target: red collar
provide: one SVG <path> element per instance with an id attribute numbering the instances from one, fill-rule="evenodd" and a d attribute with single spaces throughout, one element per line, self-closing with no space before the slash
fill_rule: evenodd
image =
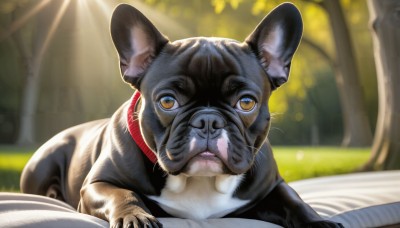
<path id="1" fill-rule="evenodd" d="M 152 163 L 156 163 L 157 162 L 157 158 L 155 153 L 148 147 L 146 143 L 145 143 L 140 130 L 140 125 L 139 125 L 137 113 L 135 113 L 135 107 L 139 100 L 141 95 L 139 91 L 136 91 L 133 96 L 127 113 L 128 130 L 131 136 L 135 142 L 144 154 Z"/>

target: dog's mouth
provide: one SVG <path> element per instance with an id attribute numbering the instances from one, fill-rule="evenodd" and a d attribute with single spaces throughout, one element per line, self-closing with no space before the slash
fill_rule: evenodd
<path id="1" fill-rule="evenodd" d="M 252 165 L 253 155 L 247 148 L 236 142 L 235 143 L 231 142 L 226 130 L 222 130 L 220 136 L 209 139 L 210 138 L 205 139 L 196 135 L 188 138 L 185 144 L 182 144 L 179 140 L 179 144 L 173 140 L 165 144 L 165 147 L 161 147 L 159 154 L 159 163 L 164 170 L 173 175 L 184 174 L 190 176 L 215 176 L 223 174 L 235 175 L 246 172 L 250 167 Z"/>
<path id="2" fill-rule="evenodd" d="M 224 163 L 218 155 L 210 151 L 204 151 L 199 153 L 198 153 L 188 160 L 188 161 L 183 170 L 183 174 L 184 173 L 190 176 L 215 176 L 224 173 Z"/>
<path id="3" fill-rule="evenodd" d="M 252 161 L 250 156 L 241 156 L 241 154 L 234 154 L 230 155 L 219 150 L 206 148 L 205 150 L 187 152 L 181 151 L 175 156 L 168 156 L 175 153 L 166 150 L 166 156 L 159 156 L 159 163 L 164 170 L 173 175 L 184 174 L 188 176 L 215 176 L 223 174 L 235 175 L 244 173 L 250 168 Z"/>
<path id="4" fill-rule="evenodd" d="M 202 152 L 193 157 L 192 159 L 200 159 L 209 160 L 213 160 L 217 159 L 220 160 L 216 155 L 215 153 L 209 151 L 206 151 Z"/>

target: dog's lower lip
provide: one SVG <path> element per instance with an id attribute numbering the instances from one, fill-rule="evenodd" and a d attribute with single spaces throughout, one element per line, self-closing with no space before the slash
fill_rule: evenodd
<path id="1" fill-rule="evenodd" d="M 200 153 L 199 156 L 204 157 L 216 157 L 216 155 L 214 153 L 207 151 Z"/>

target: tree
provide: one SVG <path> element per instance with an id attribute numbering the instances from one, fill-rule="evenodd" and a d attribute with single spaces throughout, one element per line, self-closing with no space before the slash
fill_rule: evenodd
<path id="1" fill-rule="evenodd" d="M 368 0 L 368 7 L 370 12 L 373 40 L 375 61 L 377 72 L 378 92 L 379 100 L 377 125 L 374 138 L 371 157 L 363 169 L 370 170 L 375 170 L 400 169 L 400 99 L 400 65 L 399 61 L 400 39 L 400 2 L 397 0 Z"/>
<path id="2" fill-rule="evenodd" d="M 2 32 L 2 38 L 11 37 L 16 46 L 21 59 L 20 64 L 24 72 L 22 95 L 20 109 L 20 120 L 17 141 L 17 145 L 31 145 L 35 143 L 35 115 L 38 102 L 38 97 L 40 86 L 40 82 L 41 76 L 40 72 L 43 58 L 46 50 L 50 42 L 52 34 L 51 31 L 54 30 L 61 18 L 56 16 L 59 12 L 63 12 L 67 6 L 68 1 L 60 2 L 62 1 L 43 1 L 35 6 L 32 10 L 26 12 L 26 7 L 21 0 L 22 4 L 15 3 L 10 13 L 11 21 L 6 31 Z M 39 14 L 35 17 L 36 21 L 36 27 L 30 29 L 32 36 L 26 36 L 20 28 L 26 25 L 34 14 Z M 56 18 L 50 21 L 49 18 Z M 26 39 L 26 37 L 31 37 L 31 39 Z"/>
<path id="3" fill-rule="evenodd" d="M 344 146 L 370 146 L 372 139 L 372 134 L 366 109 L 364 103 L 363 92 L 359 78 L 353 49 L 347 24 L 339 0 L 329 0 L 319 1 L 307 0 L 321 5 L 327 13 L 331 27 L 334 43 L 336 56 L 335 60 L 335 64 L 331 64 L 334 68 L 336 82 L 339 93 L 341 103 L 343 120 L 344 134 L 342 144 Z"/>

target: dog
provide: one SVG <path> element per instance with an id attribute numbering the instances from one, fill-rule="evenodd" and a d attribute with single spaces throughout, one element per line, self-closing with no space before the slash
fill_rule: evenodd
<path id="1" fill-rule="evenodd" d="M 243 42 L 222 38 L 192 38 L 171 42 L 140 12 L 130 5 L 122 4 L 115 8 L 111 21 L 111 35 L 120 59 L 120 68 L 123 80 L 136 89 L 133 97 L 119 108 L 110 119 L 98 120 L 70 128 L 55 136 L 38 149 L 25 167 L 21 177 L 21 190 L 25 193 L 39 194 L 62 200 L 84 213 L 109 221 L 111 227 L 163 227 L 156 217 L 175 217 L 197 219 L 232 217 L 262 220 L 288 227 L 342 227 L 338 223 L 324 220 L 287 185 L 279 174 L 267 136 L 270 125 L 269 98 L 272 92 L 288 80 L 291 60 L 300 42 L 303 28 L 301 14 L 293 4 L 285 3 L 272 10 Z"/>

